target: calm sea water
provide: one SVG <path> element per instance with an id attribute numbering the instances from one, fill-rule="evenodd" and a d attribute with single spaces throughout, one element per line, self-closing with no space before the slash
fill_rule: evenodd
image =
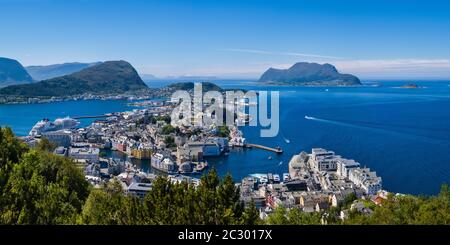
<path id="1" fill-rule="evenodd" d="M 251 173 L 265 173 L 269 172 L 281 174 L 287 171 L 290 158 L 301 151 L 309 151 L 314 147 L 320 147 L 332 150 L 346 158 L 351 158 L 376 171 L 383 179 L 384 187 L 390 191 L 417 194 L 434 194 L 438 192 L 441 184 L 450 182 L 450 82 L 415 82 L 425 88 L 417 89 L 396 89 L 405 82 L 382 82 L 382 87 L 338 88 L 317 88 L 261 86 L 249 81 L 223 81 L 216 83 L 226 88 L 233 88 L 280 91 L 280 134 L 274 138 L 259 138 L 260 129 L 256 127 L 244 127 L 243 131 L 249 141 L 270 146 L 282 146 L 284 153 L 279 155 L 256 149 L 235 151 L 227 157 L 210 158 L 207 162 L 216 167 L 221 175 L 231 172 L 236 181 Z M 45 117 L 52 119 L 64 116 L 91 115 L 119 111 L 131 110 L 126 101 L 70 101 L 47 104 L 15 105 L 0 105 L 0 125 L 12 127 L 17 135 L 26 135 L 35 122 Z M 149 82 L 150 87 L 160 87 L 168 82 Z M 148 169 L 148 162 L 140 162 L 141 168 Z M 82 126 L 90 124 L 92 120 L 82 120 Z M 305 115 L 316 118 L 316 120 L 305 120 Z"/>

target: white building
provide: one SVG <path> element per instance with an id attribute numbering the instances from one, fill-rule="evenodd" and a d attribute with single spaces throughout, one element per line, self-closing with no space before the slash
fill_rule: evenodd
<path id="1" fill-rule="evenodd" d="M 350 159 L 338 158 L 337 161 L 337 174 L 345 178 L 349 178 L 349 174 L 352 169 L 359 168 L 360 166 L 360 164 L 359 163 L 355 161 Z"/>
<path id="2" fill-rule="evenodd" d="M 376 175 L 376 172 L 372 172 L 371 173 L 370 168 L 354 168 L 356 169 L 352 169 L 349 173 L 349 180 L 351 181 L 356 185 L 363 189 L 366 193 L 367 194 L 371 195 L 375 195 L 376 193 L 382 189 L 382 179 Z"/>
<path id="3" fill-rule="evenodd" d="M 336 170 L 337 168 L 337 160 L 339 157 L 338 155 L 337 157 L 333 151 L 329 151 L 321 148 L 313 148 L 312 150 L 311 159 L 313 162 L 314 168 L 319 171 L 323 171 Z"/>
<path id="4" fill-rule="evenodd" d="M 99 161 L 99 154 L 100 150 L 97 148 L 70 148 L 69 153 L 69 157 L 71 157 L 78 160 L 84 160 L 91 163 L 98 163 Z"/>
<path id="5" fill-rule="evenodd" d="M 71 143 L 71 132 L 69 131 L 64 130 L 60 130 L 58 131 L 54 131 L 44 132 L 41 134 L 42 138 L 46 138 L 51 142 L 57 145 L 58 146 L 69 147 Z"/>
<path id="6" fill-rule="evenodd" d="M 147 193 L 151 190 L 152 184 L 150 183 L 138 183 L 134 182 L 130 184 L 127 189 L 127 194 L 131 195 L 135 195 L 141 198 L 144 198 Z"/>
<path id="7" fill-rule="evenodd" d="M 158 153 L 154 153 L 151 158 L 151 165 L 160 165 L 164 158 L 164 156 L 162 154 Z"/>

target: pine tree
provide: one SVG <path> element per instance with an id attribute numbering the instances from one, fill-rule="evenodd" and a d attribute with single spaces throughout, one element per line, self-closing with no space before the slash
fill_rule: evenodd
<path id="1" fill-rule="evenodd" d="M 259 213 L 257 209 L 256 208 L 255 204 L 253 201 L 244 209 L 244 213 L 243 211 L 240 221 L 240 224 L 245 225 L 256 225 L 261 223 L 261 221 L 259 217 Z"/>

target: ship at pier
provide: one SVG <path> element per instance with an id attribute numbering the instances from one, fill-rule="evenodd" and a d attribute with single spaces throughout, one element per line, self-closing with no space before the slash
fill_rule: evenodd
<path id="1" fill-rule="evenodd" d="M 48 119 L 44 119 L 36 123 L 30 131 L 28 136 L 38 136 L 45 132 L 76 128 L 79 124 L 79 121 L 69 117 L 64 117 L 66 118 L 59 118 L 54 121 L 53 122 Z"/>

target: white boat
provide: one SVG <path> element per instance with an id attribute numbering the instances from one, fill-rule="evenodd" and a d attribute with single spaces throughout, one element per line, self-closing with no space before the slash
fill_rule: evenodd
<path id="1" fill-rule="evenodd" d="M 290 178 L 289 174 L 287 173 L 283 173 L 283 182 L 285 182 L 289 180 Z"/>
<path id="2" fill-rule="evenodd" d="M 250 176 L 258 179 L 261 184 L 264 184 L 268 182 L 268 178 L 267 174 L 262 174 L 257 173 L 253 174 L 250 174 Z"/>
<path id="3" fill-rule="evenodd" d="M 269 155 L 268 160 L 272 160 L 272 156 L 270 156 Z"/>
<path id="4" fill-rule="evenodd" d="M 304 118 L 308 120 L 313 120 L 316 118 L 308 116 L 304 115 L 306 116 Z"/>
<path id="5" fill-rule="evenodd" d="M 280 181 L 280 176 L 278 174 L 274 174 L 273 176 L 273 180 L 275 183 L 279 183 Z"/>
<path id="6" fill-rule="evenodd" d="M 64 117 L 66 118 L 59 118 L 52 122 L 48 119 L 44 119 L 36 123 L 30 131 L 29 134 L 31 136 L 35 136 L 40 135 L 45 132 L 61 130 L 66 129 L 72 129 L 78 126 L 79 122 L 76 120 L 69 117 Z"/>
<path id="7" fill-rule="evenodd" d="M 268 179 L 267 176 L 264 176 L 259 179 L 259 180 L 261 184 L 265 184 L 268 183 Z"/>
<path id="8" fill-rule="evenodd" d="M 250 174 L 249 176 L 260 179 L 260 178 L 265 177 L 267 177 L 267 174 L 255 173 L 254 174 Z"/>

